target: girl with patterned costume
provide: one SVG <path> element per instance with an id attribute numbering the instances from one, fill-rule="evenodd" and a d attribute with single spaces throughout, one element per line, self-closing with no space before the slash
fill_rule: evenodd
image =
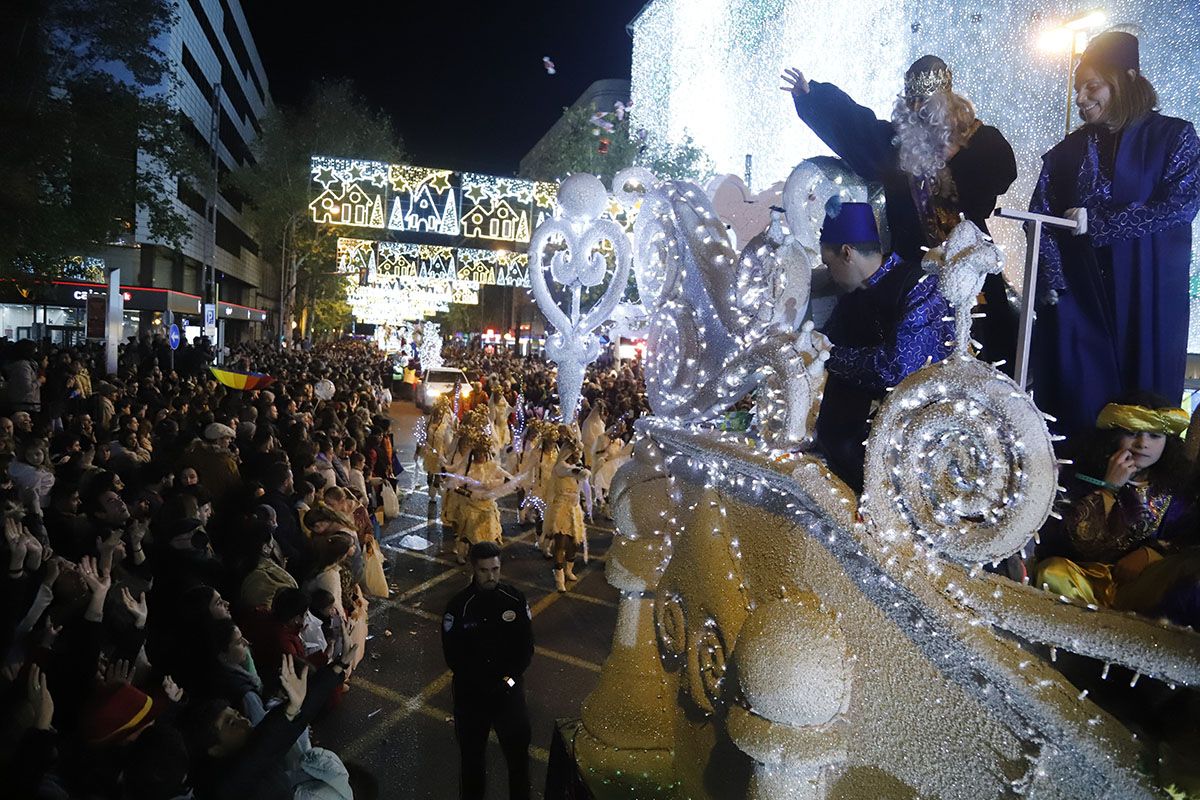
<path id="1" fill-rule="evenodd" d="M 1038 564 L 1036 583 L 1049 591 L 1090 605 L 1149 611 L 1147 603 L 1131 601 L 1128 597 L 1145 595 L 1145 588 L 1134 589 L 1147 576 L 1147 567 L 1180 550 L 1194 534 L 1193 503 L 1180 484 L 1188 469 L 1179 435 L 1188 428 L 1188 414 L 1158 395 L 1140 394 L 1104 407 L 1096 422 L 1109 446 L 1103 480 L 1093 475 L 1078 474 L 1081 480 L 1098 487 L 1077 501 L 1064 517 L 1064 525 L 1075 559 L 1055 556 Z"/>
<path id="2" fill-rule="evenodd" d="M 577 580 L 573 568 L 578 546 L 583 543 L 586 535 L 580 499 L 581 483 L 590 478 L 590 473 L 580 462 L 582 445 L 566 426 L 560 426 L 558 435 L 560 444 L 558 457 L 552 472 L 551 488 L 546 514 L 546 522 L 553 541 L 554 575 L 556 590 L 566 592 L 565 582 Z"/>
<path id="3" fill-rule="evenodd" d="M 460 535 L 457 545 L 459 562 L 464 564 L 466 555 L 472 545 L 485 541 L 502 542 L 502 529 L 496 492 L 514 479 L 495 461 L 491 432 L 485 427 L 478 425 L 480 419 L 470 420 L 476 424 L 467 430 L 465 437 L 470 445 L 470 452 L 456 492 L 461 498 L 458 514 Z"/>
<path id="4" fill-rule="evenodd" d="M 1200 140 L 1190 122 L 1157 113 L 1157 92 L 1140 72 L 1138 40 L 1128 33 L 1108 32 L 1092 38 L 1075 73 L 1076 104 L 1084 124 L 1043 156 L 1043 167 L 1030 204 L 1030 211 L 1075 219 L 1076 230 L 1046 227 L 1041 238 L 1038 289 L 1043 306 L 1038 309 L 1031 351 L 1031 374 L 1039 407 L 1056 417 L 1059 432 L 1068 435 L 1086 431 L 1107 399 L 1142 388 L 1175 399 L 1182 395 L 1187 347 L 1189 279 L 1192 245 L 1192 222 L 1200 208 Z"/>

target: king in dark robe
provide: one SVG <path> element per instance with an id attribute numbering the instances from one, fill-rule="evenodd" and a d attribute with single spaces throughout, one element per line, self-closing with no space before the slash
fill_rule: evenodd
<path id="1" fill-rule="evenodd" d="M 1074 231 L 1046 228 L 1041 239 L 1038 287 L 1042 302 L 1036 319 L 1030 357 L 1034 394 L 1040 408 L 1057 418 L 1056 428 L 1068 437 L 1090 430 L 1101 408 L 1116 397 L 1138 390 L 1182 399 L 1187 347 L 1192 224 L 1200 205 L 1200 143 L 1192 123 L 1158 113 L 1155 90 L 1139 72 L 1138 39 L 1127 33 L 1109 32 L 1092 39 L 1076 70 L 1076 102 L 1085 124 L 1045 154 L 1030 208 L 1037 213 L 1074 218 L 1079 225 Z"/>
<path id="2" fill-rule="evenodd" d="M 996 198 L 1005 192 L 1018 175 L 1012 148 L 999 130 L 980 122 L 970 101 L 953 91 L 952 72 L 940 58 L 926 55 L 914 63 L 906 73 L 904 95 L 898 98 L 890 121 L 881 120 L 833 84 L 806 80 L 800 72 L 790 69 L 783 74 L 784 89 L 791 92 L 798 115 L 862 180 L 883 185 L 892 249 L 903 259 L 919 264 L 925 249 L 941 245 L 963 215 L 987 234 L 987 219 L 996 207 Z M 978 356 L 990 362 L 1004 361 L 1006 372 L 1013 369 L 1017 331 L 1017 314 L 1001 275 L 988 275 L 983 286 L 985 316 L 974 323 L 971 336 L 983 346 Z"/>

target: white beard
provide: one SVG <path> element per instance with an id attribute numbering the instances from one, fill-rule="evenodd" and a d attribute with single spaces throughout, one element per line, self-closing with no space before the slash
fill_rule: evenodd
<path id="1" fill-rule="evenodd" d="M 899 165 L 902 171 L 916 177 L 936 177 L 945 169 L 953 133 L 952 128 L 954 122 L 949 115 L 949 95 L 943 92 L 931 96 L 917 112 L 910 109 L 904 98 L 899 98 L 893 110 L 892 121 L 895 134 L 893 141 L 899 148 Z"/>

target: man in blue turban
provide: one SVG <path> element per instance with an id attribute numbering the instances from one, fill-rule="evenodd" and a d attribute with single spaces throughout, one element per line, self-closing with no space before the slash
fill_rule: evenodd
<path id="1" fill-rule="evenodd" d="M 862 492 L 864 445 L 869 429 L 868 418 L 885 396 L 886 390 L 929 361 L 939 361 L 949 353 L 954 333 L 949 305 L 938 289 L 937 278 L 895 254 L 883 255 L 872 206 L 867 203 L 844 203 L 835 197 L 829 201 L 820 237 L 822 259 L 842 294 L 823 331 L 834 345 L 827 366 L 828 375 L 817 424 L 817 442 L 834 472 L 856 491 Z"/>

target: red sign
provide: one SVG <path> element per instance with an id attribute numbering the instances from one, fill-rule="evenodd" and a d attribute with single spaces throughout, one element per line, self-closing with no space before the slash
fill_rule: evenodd
<path id="1" fill-rule="evenodd" d="M 86 337 L 94 339 L 106 339 L 107 297 L 103 294 L 89 294 L 86 299 Z"/>

